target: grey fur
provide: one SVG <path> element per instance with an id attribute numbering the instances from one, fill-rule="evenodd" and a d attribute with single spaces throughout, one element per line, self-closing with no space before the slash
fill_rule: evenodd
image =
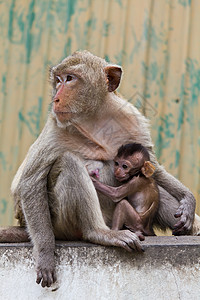
<path id="1" fill-rule="evenodd" d="M 177 180 L 169 174 L 157 163 L 154 153 L 149 128 L 149 123 L 145 117 L 140 114 L 138 110 L 116 93 L 109 93 L 104 82 L 106 78 L 102 68 L 109 65 L 103 60 L 87 52 L 80 52 L 66 59 L 60 64 L 52 69 L 51 74 L 53 89 L 53 97 L 56 93 L 54 81 L 54 73 L 59 71 L 68 72 L 73 68 L 73 72 L 79 72 L 88 86 L 77 92 L 78 102 L 74 101 L 72 109 L 77 112 L 77 117 L 60 125 L 53 110 L 42 132 L 36 141 L 30 148 L 26 158 L 13 180 L 12 191 L 16 204 L 16 216 L 22 225 L 26 224 L 29 234 L 37 253 L 37 282 L 42 281 L 42 286 L 50 286 L 55 279 L 54 264 L 54 255 L 55 239 L 77 239 L 77 231 L 81 232 L 84 240 L 105 245 L 121 246 L 128 250 L 134 249 L 141 250 L 138 239 L 135 234 L 128 231 L 113 231 L 109 229 L 115 204 L 104 196 L 97 194 L 86 168 L 87 163 L 94 164 L 94 169 L 96 161 L 102 160 L 103 166 L 100 170 L 100 180 L 111 185 L 115 185 L 112 167 L 112 160 L 120 145 L 132 142 L 140 143 L 149 149 L 151 156 L 151 161 L 156 165 L 155 179 L 161 187 L 161 202 L 156 222 L 163 230 L 167 227 L 172 228 L 177 221 L 174 216 L 178 207 L 183 214 L 182 218 L 187 233 L 191 231 L 194 218 L 195 200 L 191 192 Z M 116 128 L 114 132 L 108 133 L 111 127 Z M 199 231 L 199 221 L 195 228 Z M 99 75 L 95 82 L 95 73 Z M 70 59 L 74 61 L 70 65 Z"/>

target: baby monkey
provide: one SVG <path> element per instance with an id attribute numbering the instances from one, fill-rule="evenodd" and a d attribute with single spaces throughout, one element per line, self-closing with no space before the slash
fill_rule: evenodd
<path id="1" fill-rule="evenodd" d="M 100 182 L 93 177 L 91 177 L 95 187 L 98 191 L 112 199 L 112 201 L 117 203 L 113 216 L 112 223 L 112 230 L 118 230 L 127 228 L 136 234 L 140 240 L 144 240 L 144 236 L 155 235 L 153 228 L 153 219 L 158 208 L 159 198 L 159 191 L 156 183 L 152 176 L 155 170 L 155 168 L 150 161 L 150 158 L 148 150 L 140 144 L 134 143 L 122 145 L 119 149 L 114 161 L 114 174 L 117 181 L 121 183 L 121 185 L 116 187 L 109 186 Z M 90 175 L 97 175 L 93 171 Z"/>

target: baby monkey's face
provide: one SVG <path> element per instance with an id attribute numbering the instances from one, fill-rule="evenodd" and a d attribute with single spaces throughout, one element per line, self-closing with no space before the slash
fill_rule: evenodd
<path id="1" fill-rule="evenodd" d="M 144 159 L 142 153 L 138 152 L 137 152 L 132 155 L 127 157 L 120 157 L 116 156 L 114 159 L 114 174 L 116 179 L 121 182 L 128 180 L 131 176 L 136 175 L 141 169 L 144 163 Z"/>

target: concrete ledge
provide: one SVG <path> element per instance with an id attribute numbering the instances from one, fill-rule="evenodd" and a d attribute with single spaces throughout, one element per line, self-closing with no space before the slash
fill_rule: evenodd
<path id="1" fill-rule="evenodd" d="M 0 299 L 10 300 L 15 299 L 68 299 L 73 300 L 82 299 L 93 300 L 126 299 L 130 300 L 167 299 L 179 299 L 192 300 L 200 299 L 200 237 L 147 237 L 143 243 L 145 252 L 141 254 L 135 253 L 129 253 L 122 249 L 113 247 L 104 247 L 87 243 L 71 242 L 56 242 L 56 261 L 58 282 L 53 287 L 44 289 L 35 283 L 36 276 L 34 267 L 34 263 L 32 247 L 30 243 L 12 244 L 0 244 Z"/>

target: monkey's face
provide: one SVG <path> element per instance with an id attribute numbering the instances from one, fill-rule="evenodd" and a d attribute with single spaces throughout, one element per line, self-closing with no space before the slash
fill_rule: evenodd
<path id="1" fill-rule="evenodd" d="M 63 60 L 60 64 L 52 68 L 50 76 L 53 88 L 52 114 L 56 119 L 59 126 L 64 126 L 72 122 L 80 121 L 99 112 L 101 106 L 105 103 L 107 94 L 115 90 L 119 84 L 122 70 L 121 72 L 121 67 L 108 65 L 105 60 L 95 56 L 86 51 L 81 52 L 77 52 Z"/>
<path id="2" fill-rule="evenodd" d="M 59 122 L 63 123 L 70 120 L 74 117 L 75 117 L 78 112 L 78 110 L 76 107 L 77 89 L 80 88 L 81 84 L 81 80 L 75 75 L 71 73 L 67 74 L 60 74 L 55 76 L 55 87 L 56 93 L 53 99 L 53 104 L 52 108 L 53 112 L 56 116 L 56 117 L 59 121 Z"/>
<path id="3" fill-rule="evenodd" d="M 52 68 L 51 73 L 51 78 L 53 89 L 52 113 L 61 124 L 65 124 L 69 121 L 73 122 L 82 118 L 80 117 L 87 117 L 97 111 L 104 101 L 105 97 L 108 92 L 106 77 L 104 70 L 106 63 L 103 59 L 96 57 L 88 52 L 82 51 L 84 52 L 78 52 L 66 58 L 58 65 Z"/>
<path id="4" fill-rule="evenodd" d="M 130 161 L 126 159 L 122 158 L 118 158 L 117 156 L 114 160 L 114 174 L 116 179 L 121 182 L 128 180 L 130 176 L 130 171 L 132 167 L 132 165 Z"/>
<path id="5" fill-rule="evenodd" d="M 126 181 L 132 176 L 136 175 L 141 169 L 144 163 L 143 157 L 141 153 L 135 153 L 131 156 L 125 157 L 120 157 L 120 159 L 117 155 L 114 160 L 114 174 L 116 179 L 121 182 Z"/>

